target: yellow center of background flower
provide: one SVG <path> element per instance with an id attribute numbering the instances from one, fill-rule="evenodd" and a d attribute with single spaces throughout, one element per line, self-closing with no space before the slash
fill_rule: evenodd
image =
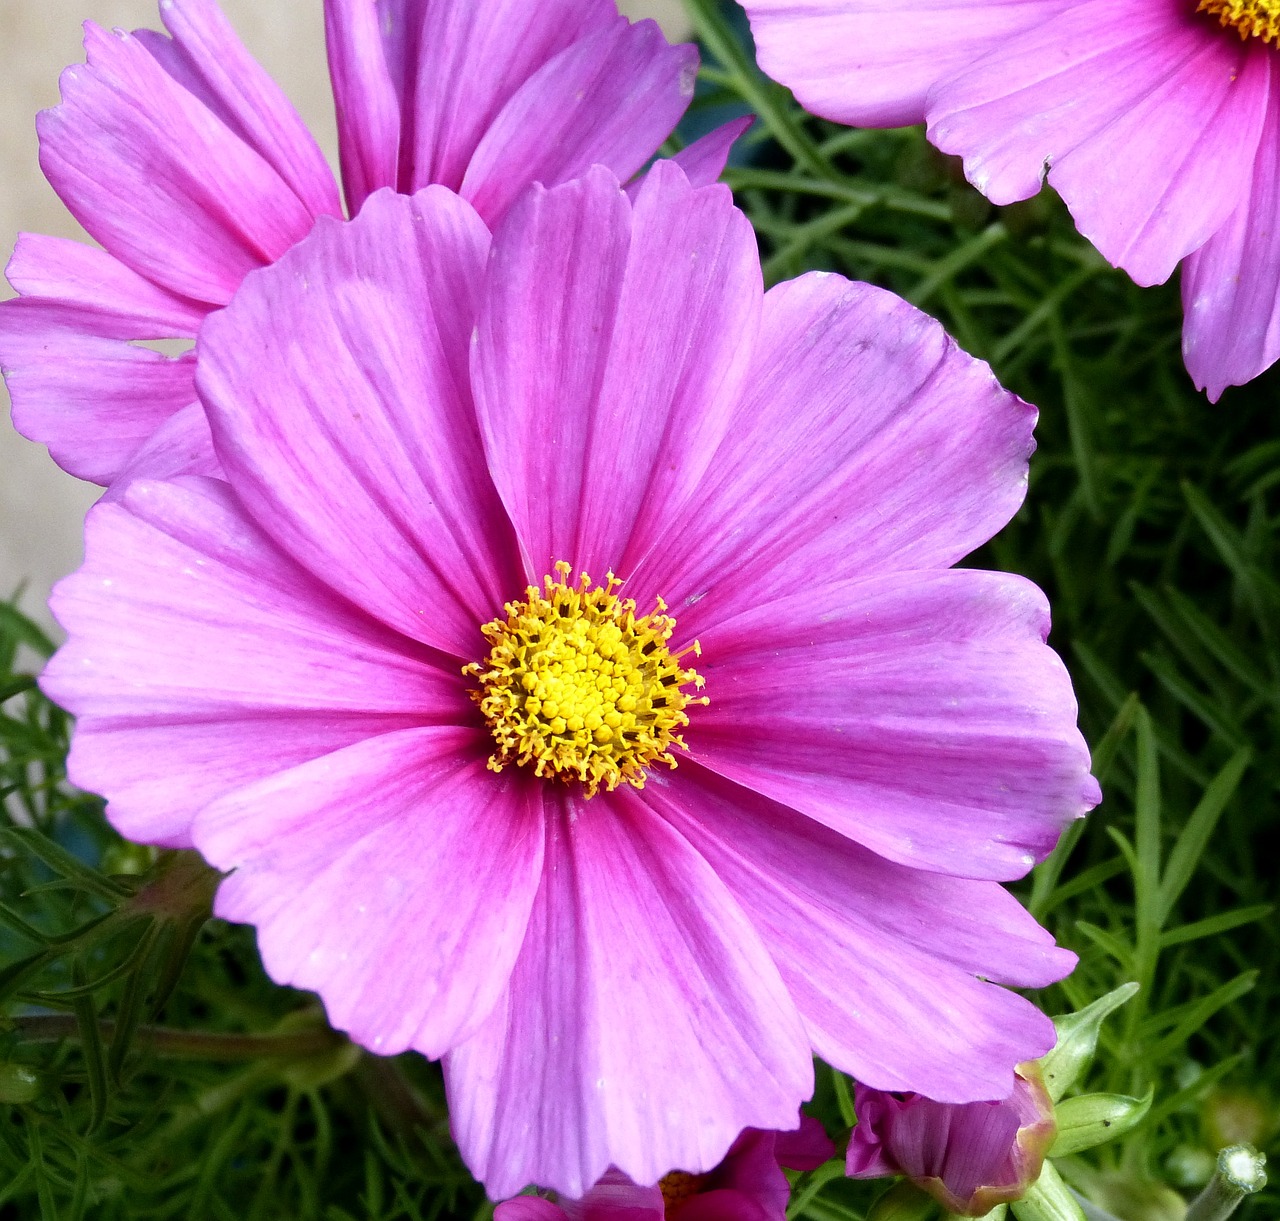
<path id="1" fill-rule="evenodd" d="M 571 566 L 563 561 L 553 565 L 558 577 L 545 576 L 543 589 L 527 586 L 525 601 L 506 603 L 504 616 L 481 627 L 492 649 L 484 662 L 465 666 L 463 673 L 480 681 L 472 693 L 498 745 L 488 765 L 498 772 L 509 764 L 531 765 L 539 777 L 581 782 L 589 799 L 602 787 L 610 792 L 623 782 L 643 788 L 646 767 L 656 763 L 677 766 L 669 747 L 687 748 L 678 730 L 689 723 L 684 709 L 691 703 L 709 702 L 680 690 L 690 684 L 699 690 L 705 683 L 695 671 L 679 664 L 688 653 L 701 654 L 697 642 L 673 655 L 667 645 L 676 624 L 659 598 L 654 613 L 637 618 L 635 601 L 615 596 L 621 582 L 610 573 L 604 586 L 594 586 L 585 572 L 570 586 Z"/>
<path id="2" fill-rule="evenodd" d="M 1198 11 L 1217 15 L 1221 25 L 1235 28 L 1242 39 L 1257 37 L 1266 42 L 1280 39 L 1280 0 L 1199 0 Z"/>

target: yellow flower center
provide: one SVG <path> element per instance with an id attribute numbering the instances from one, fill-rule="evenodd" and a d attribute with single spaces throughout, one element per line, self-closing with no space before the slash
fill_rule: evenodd
<path id="1" fill-rule="evenodd" d="M 1234 27 L 1242 39 L 1257 37 L 1266 42 L 1280 39 L 1280 0 L 1200 0 L 1197 10 L 1217 15 L 1221 25 Z"/>
<path id="2" fill-rule="evenodd" d="M 687 748 L 678 731 L 688 723 L 687 705 L 709 702 L 680 689 L 690 684 L 700 690 L 705 680 L 679 663 L 689 652 L 700 655 L 698 642 L 673 655 L 667 647 L 676 623 L 660 598 L 653 613 L 637 618 L 635 601 L 614 594 L 621 582 L 610 572 L 604 586 L 593 586 L 590 576 L 581 572 L 576 584 L 568 584 L 571 566 L 562 561 L 553 565 L 558 578 L 544 577 L 544 587 L 528 586 L 524 601 L 506 603 L 505 614 L 480 629 L 492 648 L 485 661 L 464 666 L 463 673 L 481 684 L 471 693 L 498 743 L 487 765 L 496 772 L 513 763 L 532 766 L 536 776 L 581 782 L 589 799 L 602 787 L 610 792 L 623 782 L 642 789 L 647 766 L 658 763 L 676 767 L 670 747 Z"/>
<path id="3" fill-rule="evenodd" d="M 706 1176 L 693 1174 L 683 1171 L 672 1171 L 662 1178 L 658 1185 L 663 1196 L 665 1210 L 669 1210 L 698 1194 Z"/>

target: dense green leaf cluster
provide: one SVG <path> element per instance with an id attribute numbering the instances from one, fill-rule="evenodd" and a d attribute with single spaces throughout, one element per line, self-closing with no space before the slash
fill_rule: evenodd
<path id="1" fill-rule="evenodd" d="M 1072 671 L 1106 801 L 1032 876 L 1023 894 L 1038 917 L 1082 957 L 1076 974 L 1038 999 L 1052 1012 L 1077 1008 L 1129 979 L 1142 990 L 1107 1022 L 1088 1089 L 1156 1097 L 1147 1118 L 1122 1140 L 1059 1163 L 1071 1181 L 1127 1221 L 1177 1216 L 1170 1187 L 1189 1195 L 1209 1174 L 1219 1145 L 1245 1139 L 1274 1152 L 1280 1114 L 1280 935 L 1270 912 L 1277 868 L 1268 847 L 1280 776 L 1280 577 L 1276 544 L 1280 465 L 1276 370 L 1212 405 L 1193 389 L 1180 363 L 1177 287 L 1142 291 L 1100 260 L 1053 197 L 993 210 L 917 132 L 858 132 L 813 121 L 753 68 L 741 32 L 712 0 L 690 3 L 708 54 L 698 109 L 707 116 L 746 106 L 762 118 L 729 180 L 757 229 L 771 282 L 819 267 L 887 286 L 934 314 L 1008 386 L 1042 409 L 1028 504 L 1015 522 L 971 562 L 1024 573 L 1044 586 L 1056 608 L 1053 641 Z M 328 1030 L 313 998 L 273 986 L 261 972 L 250 932 L 207 920 L 215 877 L 191 855 L 134 848 L 110 832 L 98 802 L 63 781 L 68 719 L 37 692 L 33 677 L 52 644 L 11 605 L 0 609 L 0 1221 L 33 1218 L 383 1219 L 487 1216 L 489 1208 L 451 1150 L 438 1070 L 415 1057 L 370 1058 Z M 798 1183 L 791 1214 L 815 1221 L 860 1221 L 876 1189 L 844 1180 L 834 1163 Z M 824 1069 L 813 1110 L 834 1129 L 853 1120 L 848 1081 Z M 1257 1221 L 1280 1214 L 1280 1195 L 1268 1188 L 1239 1214 Z"/>

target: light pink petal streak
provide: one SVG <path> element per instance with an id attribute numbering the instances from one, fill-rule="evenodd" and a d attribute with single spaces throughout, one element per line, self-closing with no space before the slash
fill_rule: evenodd
<path id="1" fill-rule="evenodd" d="M 125 835 L 147 842 L 188 846 L 191 819 L 207 802 L 234 788 L 375 734 L 428 723 L 465 723 L 473 714 L 461 680 L 431 652 L 397 636 L 334 596 L 269 542 L 246 516 L 224 483 L 186 479 L 178 483 L 133 483 L 120 502 L 99 504 L 86 521 L 86 564 L 57 586 L 50 607 L 70 637 L 41 676 L 45 692 L 79 718 L 68 770 L 76 784 L 107 796 L 111 820 Z"/>
<path id="2" fill-rule="evenodd" d="M 1227 386 L 1246 383 L 1280 358 L 1280 108 L 1280 75 L 1274 79 L 1266 123 L 1253 167 L 1253 178 L 1248 192 L 1225 225 L 1187 260 L 1181 276 L 1185 315 L 1183 347 L 1186 364 L 1196 384 L 1215 402 Z"/>
<path id="3" fill-rule="evenodd" d="M 420 7 L 418 42 L 408 44 L 405 65 L 405 133 L 402 146 L 400 188 L 408 192 L 435 182 L 459 191 L 474 155 L 499 116 L 530 79 L 573 44 L 620 21 L 609 0 L 434 0 Z M 545 133 L 530 129 L 517 143 L 539 148 Z M 517 193 L 535 177 L 525 174 L 511 188 Z M 489 221 L 497 217 L 480 209 Z"/>
<path id="4" fill-rule="evenodd" d="M 1002 44 L 972 66 L 940 84 L 928 101 L 929 136 L 943 151 L 963 156 L 968 178 L 995 203 L 1006 204 L 1035 194 L 1045 173 L 1067 203 L 1080 230 L 1106 257 L 1144 286 L 1165 281 L 1180 260 L 1204 243 L 1224 223 L 1246 191 L 1265 109 L 1271 51 L 1230 36 L 1206 37 L 1206 19 L 1182 0 L 1086 0 Z"/>
<path id="5" fill-rule="evenodd" d="M 485 730 L 441 727 L 406 730 L 369 739 L 229 794 L 199 814 L 194 829 L 195 844 L 214 866 L 235 871 L 219 890 L 214 911 L 224 919 L 255 924 L 265 968 L 275 981 L 320 993 L 330 1022 L 376 1053 L 393 1054 L 411 1048 L 437 1058 L 479 1026 L 503 992 L 521 944 L 542 868 L 541 783 L 517 769 L 497 778 L 485 765 L 492 743 Z"/>
<path id="6" fill-rule="evenodd" d="M 133 480 L 165 480 L 191 475 L 222 479 L 223 473 L 214 450 L 206 414 L 200 402 L 192 402 L 181 408 L 159 427 L 138 448 L 114 477 L 105 495 L 104 499 L 119 499 Z"/>
<path id="7" fill-rule="evenodd" d="M 808 591 L 765 604 L 702 631 L 698 671 L 706 680 L 710 706 L 695 710 L 687 737 L 693 756 L 719 773 L 807 814 L 891 860 L 957 876 L 1005 880 L 1019 877 L 1052 849 L 1064 827 L 1098 801 L 1069 677 L 1058 656 L 1043 643 L 1049 629 L 1048 605 L 1037 587 L 1017 576 L 968 570 L 897 574 Z"/>
<path id="8" fill-rule="evenodd" d="M 1035 987 L 1063 977 L 1074 963 L 1074 956 L 1053 946 L 1052 940 L 998 885 L 928 874 L 894 865 L 787 808 L 724 780 L 686 761 L 673 775 L 649 779 L 641 799 L 687 838 L 738 900 L 765 942 L 803 1016 L 815 1052 L 839 1068 L 883 1089 L 927 1091 L 941 1100 L 964 1101 L 1008 1094 L 1016 1062 L 1045 1053 L 1055 1041 L 1052 1023 L 1025 1000 L 974 975 Z"/>
<path id="9" fill-rule="evenodd" d="M 612 25 L 578 41 L 544 66 L 518 90 L 488 128 L 469 163 L 460 191 L 493 226 L 531 181 L 553 186 L 584 174 L 593 164 L 608 166 L 622 182 L 638 172 L 676 126 L 692 98 L 698 63 L 697 49 L 687 44 L 670 46 L 653 20 L 631 25 L 619 15 Z"/>
<path id="10" fill-rule="evenodd" d="M 249 146 L 257 151 L 292 189 L 311 216 L 342 215 L 336 181 L 317 142 L 279 86 L 245 48 L 215 0 L 161 0 L 160 9 L 163 22 L 173 36 L 172 42 L 148 30 L 137 34 L 172 76 L 207 104 Z"/>
<path id="11" fill-rule="evenodd" d="M 602 579 L 629 547 L 647 547 L 655 505 L 665 513 L 688 499 L 723 435 L 746 373 L 763 294 L 753 234 L 725 188 L 691 189 L 679 168 L 661 161 L 648 176 L 632 209 L 606 170 L 549 192 L 536 189 L 519 204 L 496 241 L 488 298 L 473 359 L 477 400 L 495 480 L 517 526 L 533 580 L 562 558 Z"/>
<path id="12" fill-rule="evenodd" d="M 574 1197 L 583 1195 L 611 1164 L 640 1184 L 651 1184 L 674 1166 L 698 1172 L 715 1167 L 743 1126 L 780 1127 L 794 1122 L 798 1102 L 812 1091 L 811 1055 L 800 1021 L 759 938 L 709 866 L 627 790 L 573 809 L 574 798 L 549 822 L 543 882 L 507 995 L 478 1034 L 448 1055 L 445 1065 L 453 1130 L 464 1159 L 493 1196 L 506 1197 L 532 1181 Z"/>
<path id="13" fill-rule="evenodd" d="M 275 260 L 309 231 L 314 218 L 277 171 L 158 63 L 139 40 L 123 33 L 109 34 L 87 21 L 85 43 L 88 64 L 69 67 L 61 77 L 63 104 L 38 116 L 42 169 L 64 203 L 90 234 L 126 265 L 176 294 L 213 305 L 225 304 L 248 271 Z"/>
<path id="14" fill-rule="evenodd" d="M 729 430 L 702 485 L 685 508 L 673 513 L 658 543 L 631 575 L 628 592 L 642 604 L 658 594 L 669 602 L 684 639 L 745 609 L 817 584 L 899 570 L 950 566 L 1006 524 L 1023 500 L 1036 410 L 1000 388 L 987 365 L 960 351 L 935 321 L 888 292 L 830 274 L 812 273 L 768 291 L 754 360 Z"/>
<path id="15" fill-rule="evenodd" d="M 384 191 L 369 199 L 357 220 L 341 225 L 322 220 L 312 238 L 246 284 L 231 306 L 206 322 L 200 341 L 199 388 L 210 414 L 216 452 L 247 508 L 290 554 L 345 597 L 409 636 L 471 661 L 485 650 L 479 630 L 521 586 L 510 528 L 488 476 L 467 381 L 468 348 L 490 238 L 470 206 L 442 188 L 432 186 L 411 199 Z"/>
<path id="16" fill-rule="evenodd" d="M 0 302 L 0 362 L 12 400 L 14 427 L 27 438 L 47 446 L 55 462 L 76 477 L 104 485 L 112 481 L 155 430 L 195 397 L 193 356 L 169 358 L 117 338 L 102 338 L 92 330 L 112 332 L 123 329 L 119 318 L 59 302 L 30 297 Z"/>
<path id="17" fill-rule="evenodd" d="M 847 125 L 877 127 L 903 126 L 922 122 L 929 89 L 1010 36 L 1045 21 L 1074 0 L 850 0 L 745 0 L 761 69 L 791 89 L 806 110 Z"/>

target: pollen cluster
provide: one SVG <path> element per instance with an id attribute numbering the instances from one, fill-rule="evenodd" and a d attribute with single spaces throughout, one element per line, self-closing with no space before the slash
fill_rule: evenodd
<path id="1" fill-rule="evenodd" d="M 1280 41 L 1280 0 L 1199 0 L 1197 11 L 1206 12 L 1217 16 L 1221 25 L 1235 28 L 1243 40 L 1252 37 L 1260 38 L 1265 42 Z"/>
<path id="2" fill-rule="evenodd" d="M 527 586 L 525 600 L 506 603 L 505 614 L 480 629 L 492 648 L 485 661 L 465 666 L 462 673 L 480 682 L 472 693 L 498 745 L 487 766 L 498 772 L 511 763 L 530 766 L 539 777 L 580 782 L 588 799 L 601 788 L 611 791 L 623 782 L 643 788 L 646 767 L 659 763 L 675 768 L 671 747 L 687 748 L 678 731 L 689 723 L 685 707 L 708 700 L 685 692 L 684 687 L 702 688 L 704 680 L 680 661 L 690 653 L 701 654 L 697 642 L 675 655 L 667 647 L 676 623 L 660 598 L 653 613 L 637 618 L 635 600 L 619 598 L 614 591 L 622 584 L 611 572 L 603 586 L 595 586 L 585 571 L 570 585 L 571 566 L 563 561 L 554 565 L 556 576 L 545 576 L 542 588 Z"/>

